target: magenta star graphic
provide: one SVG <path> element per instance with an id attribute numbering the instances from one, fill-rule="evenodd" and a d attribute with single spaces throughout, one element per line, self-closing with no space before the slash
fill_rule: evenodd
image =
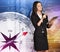
<path id="1" fill-rule="evenodd" d="M 1 32 L 0 32 L 6 41 L 1 41 L 6 43 L 7 44 L 3 45 L 3 49 L 2 47 L 1 51 L 7 47 L 9 46 L 9 49 L 11 49 L 11 46 L 17 50 L 19 52 L 20 52 L 14 43 L 17 43 L 17 41 L 15 41 L 17 37 L 20 33 L 17 33 L 14 37 L 13 35 L 12 39 L 10 34 L 9 38 L 4 34 Z M 23 35 L 26 36 L 28 32 L 23 32 Z"/>
<path id="2" fill-rule="evenodd" d="M 10 34 L 9 38 L 4 34 L 1 32 L 2 35 L 6 41 L 2 41 L 6 43 L 1 50 L 1 51 L 7 47 L 8 47 L 8 45 L 10 50 L 11 46 L 17 50 L 19 52 L 20 52 L 14 43 L 17 43 L 17 41 L 15 41 L 15 40 L 19 34 L 18 32 L 14 37 L 13 35 L 12 39 Z"/>

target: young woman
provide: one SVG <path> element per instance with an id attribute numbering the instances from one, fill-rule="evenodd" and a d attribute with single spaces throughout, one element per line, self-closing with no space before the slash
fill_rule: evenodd
<path id="1" fill-rule="evenodd" d="M 48 43 L 47 36 L 47 32 L 46 28 L 47 28 L 49 24 L 48 23 L 48 19 L 47 15 L 43 14 L 42 11 L 42 5 L 40 1 L 35 1 L 33 4 L 32 14 L 31 15 L 31 21 L 34 27 L 35 27 L 34 36 L 34 49 L 38 52 L 42 51 L 43 52 L 48 52 Z"/>

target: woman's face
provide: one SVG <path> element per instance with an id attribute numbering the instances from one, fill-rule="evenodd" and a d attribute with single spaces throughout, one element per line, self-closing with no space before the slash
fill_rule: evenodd
<path id="1" fill-rule="evenodd" d="M 43 4 L 39 3 L 37 5 L 37 11 L 42 11 L 42 5 Z"/>

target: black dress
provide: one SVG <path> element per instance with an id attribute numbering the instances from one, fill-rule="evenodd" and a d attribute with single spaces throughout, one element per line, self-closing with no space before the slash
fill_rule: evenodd
<path id="1" fill-rule="evenodd" d="M 46 16 L 47 17 L 43 20 L 43 24 L 42 22 L 40 26 L 37 26 L 37 24 L 40 19 L 38 15 L 36 14 L 32 14 L 31 17 L 31 21 L 34 27 L 35 27 L 34 36 L 34 48 L 36 51 L 47 50 L 48 50 L 48 45 L 47 34 L 47 30 L 46 29 L 48 26 L 47 21 L 48 23 L 48 17 Z M 42 15 L 44 15 L 43 13 Z"/>

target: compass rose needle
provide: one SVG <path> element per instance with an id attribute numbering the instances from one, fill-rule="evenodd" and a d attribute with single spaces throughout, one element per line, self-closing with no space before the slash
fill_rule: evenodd
<path id="1" fill-rule="evenodd" d="M 2 32 L 0 32 L 6 41 L 4 41 L 7 44 L 3 45 L 3 48 L 1 49 L 1 51 L 7 47 L 9 46 L 9 49 L 11 46 L 14 48 L 19 52 L 18 48 L 16 46 L 14 43 L 16 43 L 16 41 L 14 41 L 20 33 L 17 34 L 11 38 L 11 36 L 9 38 L 4 34 Z M 2 46 L 1 47 L 2 47 Z"/>

